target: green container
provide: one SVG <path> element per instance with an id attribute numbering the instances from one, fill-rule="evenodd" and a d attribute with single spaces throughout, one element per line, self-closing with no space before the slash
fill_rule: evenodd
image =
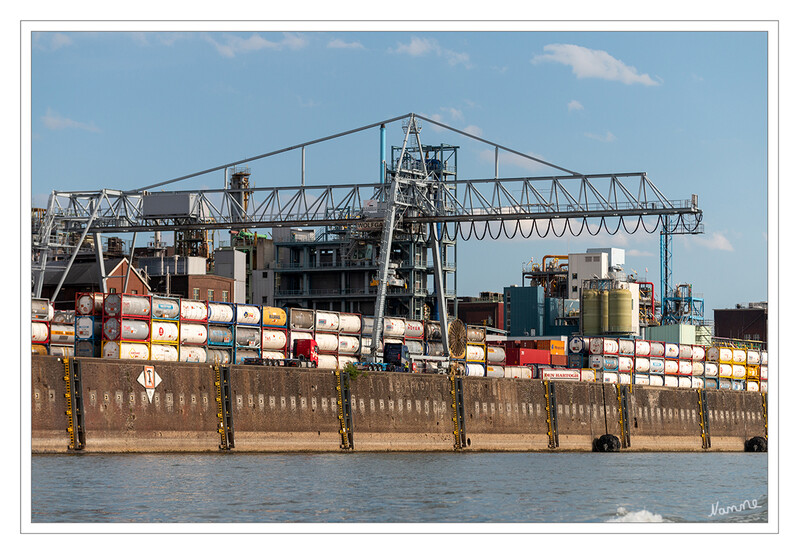
<path id="1" fill-rule="evenodd" d="M 609 306 L 608 323 L 607 332 L 613 334 L 628 334 L 632 333 L 632 294 L 630 290 L 624 289 L 614 289 L 609 292 L 608 296 Z"/>
<path id="2" fill-rule="evenodd" d="M 582 305 L 583 335 L 588 336 L 592 336 L 600 334 L 600 315 L 599 294 L 597 290 L 583 289 L 582 294 Z"/>

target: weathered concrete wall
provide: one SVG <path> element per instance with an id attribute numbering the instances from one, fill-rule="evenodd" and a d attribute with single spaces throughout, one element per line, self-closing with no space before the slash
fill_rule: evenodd
<path id="1" fill-rule="evenodd" d="M 80 358 L 85 424 L 86 452 L 218 451 L 220 440 L 214 369 L 206 364 L 118 361 Z M 341 441 L 336 399 L 336 380 L 332 371 L 233 366 L 230 372 L 235 451 L 339 451 Z M 447 376 L 391 373 L 363 373 L 351 382 L 355 450 L 362 451 L 452 450 L 454 442 L 451 385 Z M 537 380 L 466 378 L 464 382 L 465 429 L 469 450 L 546 451 L 548 447 L 545 383 Z M 630 451 L 702 451 L 697 390 L 635 386 L 629 393 Z M 594 439 L 607 433 L 620 436 L 620 414 L 616 387 L 611 384 L 555 382 L 559 450 L 591 451 Z M 34 452 L 65 452 L 68 448 L 64 366 L 56 357 L 34 357 L 32 367 L 32 447 Z M 744 440 L 765 434 L 761 394 L 755 393 L 707 390 L 711 451 L 742 451 Z M 138 379 L 145 365 L 153 366 L 161 379 L 150 400 Z"/>

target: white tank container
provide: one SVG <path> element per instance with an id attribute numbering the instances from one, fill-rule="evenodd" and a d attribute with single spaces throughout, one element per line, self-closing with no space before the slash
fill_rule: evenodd
<path id="1" fill-rule="evenodd" d="M 181 300 L 180 305 L 180 318 L 189 321 L 206 321 L 208 314 L 207 306 L 204 302 L 187 300 Z"/>
<path id="2" fill-rule="evenodd" d="M 117 294 L 110 294 L 105 298 L 104 305 L 105 314 L 110 317 L 125 316 L 145 317 L 151 315 L 151 307 L 149 297 L 136 296 Z"/>
<path id="3" fill-rule="evenodd" d="M 208 330 L 208 344 L 214 343 L 216 344 L 233 345 L 233 332 L 231 328 L 226 326 L 217 326 L 209 325 Z"/>
<path id="4" fill-rule="evenodd" d="M 731 378 L 733 374 L 733 368 L 731 364 L 726 363 L 722 363 L 718 365 L 719 371 L 718 375 L 722 378 Z"/>
<path id="5" fill-rule="evenodd" d="M 532 371 L 530 367 L 524 366 L 505 366 L 505 378 L 509 378 L 532 379 Z"/>
<path id="6" fill-rule="evenodd" d="M 405 321 L 401 319 L 393 318 L 385 318 L 384 321 L 384 337 L 400 337 L 404 336 L 405 332 Z"/>
<path id="7" fill-rule="evenodd" d="M 473 361 L 477 362 L 481 361 L 485 361 L 485 350 L 482 346 L 474 345 L 467 345 L 466 352 L 466 361 Z"/>
<path id="8" fill-rule="evenodd" d="M 588 358 L 588 368 L 595 370 L 602 370 L 604 366 L 604 357 L 600 355 L 590 355 Z"/>
<path id="9" fill-rule="evenodd" d="M 179 361 L 184 362 L 207 363 L 207 352 L 205 348 L 198 346 L 181 345 L 179 349 Z"/>
<path id="10" fill-rule="evenodd" d="M 424 326 L 423 322 L 414 320 L 405 320 L 405 336 L 409 338 L 414 338 L 421 339 L 424 335 Z"/>
<path id="11" fill-rule="evenodd" d="M 245 360 L 250 359 L 256 359 L 259 357 L 259 353 L 254 350 L 236 350 L 235 355 L 235 364 L 242 364 Z"/>
<path id="12" fill-rule="evenodd" d="M 679 357 L 682 359 L 692 359 L 693 353 L 693 349 L 692 345 L 680 344 L 679 347 Z"/>
<path id="13" fill-rule="evenodd" d="M 729 379 L 719 379 L 718 384 L 718 388 L 721 390 L 731 390 L 732 388 L 732 381 Z"/>
<path id="14" fill-rule="evenodd" d="M 637 357 L 635 360 L 635 371 L 638 373 L 648 373 L 650 370 L 650 362 L 649 358 L 641 357 Z"/>
<path id="15" fill-rule="evenodd" d="M 67 324 L 74 326 L 75 320 L 75 315 L 74 311 L 60 310 L 56 310 L 52 318 L 52 323 Z"/>
<path id="16" fill-rule="evenodd" d="M 732 349 L 732 362 L 738 364 L 746 364 L 746 351 L 742 349 Z"/>
<path id="17" fill-rule="evenodd" d="M 748 350 L 747 352 L 746 361 L 747 365 L 760 365 L 760 352 L 757 350 Z"/>
<path id="18" fill-rule="evenodd" d="M 590 353 L 595 355 L 608 354 L 617 354 L 619 351 L 619 345 L 617 340 L 594 337 L 590 339 Z"/>
<path id="19" fill-rule="evenodd" d="M 623 356 L 618 357 L 618 369 L 620 372 L 624 372 L 628 373 L 632 371 L 635 363 L 633 359 L 629 357 Z"/>
<path id="20" fill-rule="evenodd" d="M 104 301 L 102 293 L 88 293 L 78 296 L 76 303 L 76 312 L 81 315 L 99 315 L 103 313 L 103 303 Z"/>
<path id="21" fill-rule="evenodd" d="M 732 379 L 745 379 L 746 375 L 746 367 L 742 365 L 732 365 Z"/>
<path id="22" fill-rule="evenodd" d="M 337 335 L 326 333 L 317 333 L 315 338 L 320 352 L 336 352 L 338 349 L 339 343 Z"/>
<path id="23" fill-rule="evenodd" d="M 286 358 L 282 351 L 278 351 L 262 350 L 261 355 L 262 359 L 284 359 Z"/>
<path id="24" fill-rule="evenodd" d="M 338 331 L 339 327 L 339 315 L 334 312 L 327 312 L 317 311 L 315 321 L 315 329 L 317 332 L 322 331 Z"/>
<path id="25" fill-rule="evenodd" d="M 56 345 L 50 344 L 50 356 L 69 357 L 74 357 L 74 347 L 65 345 Z"/>
<path id="26" fill-rule="evenodd" d="M 704 363 L 695 361 L 691 362 L 692 370 L 691 374 L 694 376 L 703 376 L 705 371 Z"/>
<path id="27" fill-rule="evenodd" d="M 152 319 L 177 319 L 180 315 L 180 303 L 179 299 L 172 298 L 152 297 Z"/>
<path id="28" fill-rule="evenodd" d="M 679 380 L 678 376 L 666 374 L 664 377 L 664 385 L 667 387 L 678 387 L 679 385 Z"/>
<path id="29" fill-rule="evenodd" d="M 49 337 L 49 329 L 47 323 L 33 322 L 31 324 L 32 342 L 43 343 L 48 341 Z"/>
<path id="30" fill-rule="evenodd" d="M 149 360 L 149 345 L 146 343 L 130 343 L 114 341 L 110 341 L 103 345 L 102 358 L 121 359 L 128 359 Z"/>
<path id="31" fill-rule="evenodd" d="M 161 321 L 152 321 L 152 328 L 151 341 L 172 342 L 177 342 L 179 339 L 179 331 L 178 326 L 176 323 Z"/>
<path id="32" fill-rule="evenodd" d="M 711 362 L 704 362 L 704 370 L 705 368 L 704 376 L 707 377 L 714 377 L 712 378 L 718 377 L 719 371 L 718 364 Z"/>
<path id="33" fill-rule="evenodd" d="M 290 309 L 290 325 L 292 329 L 313 330 L 314 324 L 314 316 L 313 311 L 302 309 Z"/>
<path id="34" fill-rule="evenodd" d="M 603 373 L 602 378 L 602 382 L 605 383 L 618 383 L 619 375 L 618 373 L 614 372 L 609 372 L 607 373 Z"/>
<path id="35" fill-rule="evenodd" d="M 619 358 L 615 356 L 603 356 L 603 365 L 602 369 L 605 371 L 618 371 L 619 367 Z"/>
<path id="36" fill-rule="evenodd" d="M 236 326 L 234 336 L 236 345 L 240 347 L 256 348 L 260 347 L 261 341 L 261 329 L 257 327 Z"/>
<path id="37" fill-rule="evenodd" d="M 504 367 L 497 365 L 486 365 L 486 376 L 496 378 L 504 378 Z"/>
<path id="38" fill-rule="evenodd" d="M 425 355 L 432 356 L 443 356 L 444 354 L 443 344 L 438 342 L 426 342 L 425 345 Z"/>
<path id="39" fill-rule="evenodd" d="M 650 377 L 647 375 L 634 374 L 634 384 L 637 385 L 649 385 L 650 383 Z"/>
<path id="40" fill-rule="evenodd" d="M 36 320 L 47 321 L 52 321 L 54 317 L 54 307 L 48 300 L 42 299 L 31 299 L 31 318 Z"/>
<path id="41" fill-rule="evenodd" d="M 212 303 L 208 303 L 208 320 L 221 323 L 232 323 L 234 319 L 234 307 L 228 304 Z"/>
<path id="42" fill-rule="evenodd" d="M 692 384 L 692 378 L 689 376 L 679 376 L 678 379 L 678 386 L 681 388 L 691 388 Z"/>
<path id="43" fill-rule="evenodd" d="M 319 354 L 318 368 L 323 369 L 338 369 L 338 364 L 337 358 L 335 355 L 327 354 Z"/>
<path id="44" fill-rule="evenodd" d="M 343 335 L 338 336 L 338 349 L 339 353 L 344 354 L 353 354 L 357 352 L 359 348 L 360 344 L 359 337 Z"/>
<path id="45" fill-rule="evenodd" d="M 50 344 L 74 344 L 75 340 L 75 332 L 74 325 L 66 325 L 53 323 L 50 327 Z"/>
<path id="46" fill-rule="evenodd" d="M 733 380 L 732 383 L 732 390 L 737 391 L 743 391 L 745 387 L 743 381 L 737 380 Z"/>
<path id="47" fill-rule="evenodd" d="M 353 356 L 338 356 L 338 369 L 342 370 L 346 368 L 348 364 L 357 364 L 358 362 L 357 358 Z"/>
<path id="48" fill-rule="evenodd" d="M 207 362 L 210 363 L 228 364 L 231 363 L 231 351 L 224 349 L 207 348 Z"/>
<path id="49" fill-rule="evenodd" d="M 654 375 L 650 374 L 649 379 L 649 385 L 654 386 L 660 386 L 660 387 L 664 386 L 664 376 L 662 375 Z"/>
<path id="50" fill-rule="evenodd" d="M 590 343 L 589 339 L 583 337 L 575 336 L 570 339 L 568 344 L 569 352 L 576 354 L 585 352 L 589 352 Z"/>
<path id="51" fill-rule="evenodd" d="M 506 353 L 503 347 L 489 345 L 487 348 L 487 360 L 489 363 L 498 364 L 504 363 L 506 359 Z"/>
<path id="52" fill-rule="evenodd" d="M 247 305 L 236 305 L 236 323 L 244 325 L 259 325 L 261 321 L 261 314 L 260 310 L 257 306 Z"/>
<path id="53" fill-rule="evenodd" d="M 476 363 L 465 363 L 465 375 L 475 377 L 485 377 L 485 368 L 482 364 Z"/>
<path id="54" fill-rule="evenodd" d="M 424 345 L 421 341 L 410 340 L 406 340 L 406 345 L 409 351 L 409 354 L 414 355 L 423 355 Z"/>
<path id="55" fill-rule="evenodd" d="M 95 339 L 99 339 L 102 333 L 102 319 L 91 316 L 77 316 L 75 323 L 75 335 L 77 339 L 88 340 Z"/>
<path id="56" fill-rule="evenodd" d="M 580 381 L 587 382 L 596 382 L 596 375 L 594 371 L 585 369 L 580 369 Z"/>
<path id="57" fill-rule="evenodd" d="M 153 343 L 150 348 L 150 359 L 154 361 L 167 361 L 171 362 L 178 361 L 178 350 L 175 346 L 163 344 Z"/>
<path id="58" fill-rule="evenodd" d="M 761 359 L 761 364 L 764 365 L 768 364 L 768 355 L 767 351 L 761 351 L 760 355 Z"/>
<path id="59" fill-rule="evenodd" d="M 635 356 L 645 357 L 650 356 L 651 347 L 649 341 L 645 340 L 635 340 Z"/>
<path id="60" fill-rule="evenodd" d="M 673 359 L 665 359 L 665 374 L 670 375 L 677 375 L 679 372 L 679 364 L 677 360 Z"/>
<path id="61" fill-rule="evenodd" d="M 768 366 L 762 365 L 760 368 L 760 379 L 763 380 L 767 380 L 768 378 Z"/>
<path id="62" fill-rule="evenodd" d="M 691 378 L 691 388 L 697 389 L 704 388 L 704 381 L 701 377 L 693 376 Z"/>
<path id="63" fill-rule="evenodd" d="M 665 343 L 665 358 L 678 358 L 680 351 L 678 344 L 670 343 Z"/>
<path id="64" fill-rule="evenodd" d="M 650 341 L 650 356 L 653 357 L 661 358 L 665 356 L 665 343 L 657 341 Z"/>
<path id="65" fill-rule="evenodd" d="M 635 341 L 628 339 L 619 339 L 619 355 L 631 357 L 635 354 Z"/>
<path id="66" fill-rule="evenodd" d="M 187 323 L 183 323 L 180 327 L 180 341 L 181 345 L 204 345 L 207 341 L 207 328 L 203 325 Z"/>
<path id="67" fill-rule="evenodd" d="M 340 332 L 348 334 L 357 334 L 361 332 L 361 317 L 356 314 L 339 314 L 339 318 Z"/>
<path id="68" fill-rule="evenodd" d="M 691 361 L 685 360 L 680 360 L 679 362 L 678 371 L 680 375 L 692 375 L 693 369 L 693 365 Z"/>
<path id="69" fill-rule="evenodd" d="M 760 384 L 760 392 L 768 393 L 768 383 L 763 381 L 761 381 Z"/>
<path id="70" fill-rule="evenodd" d="M 747 381 L 746 384 L 746 389 L 747 391 L 758 392 L 760 389 L 759 383 L 756 381 Z"/>
<path id="71" fill-rule="evenodd" d="M 661 374 L 665 373 L 665 360 L 661 358 L 650 358 L 650 373 Z"/>
<path id="72" fill-rule="evenodd" d="M 705 349 L 703 346 L 695 345 L 692 348 L 692 352 L 691 359 L 696 362 L 701 362 L 705 360 Z"/>
<path id="73" fill-rule="evenodd" d="M 732 349 L 725 347 L 715 347 L 715 346 L 707 349 L 706 357 L 707 361 L 717 362 L 728 363 L 732 361 Z"/>
<path id="74" fill-rule="evenodd" d="M 263 328 L 262 333 L 261 348 L 268 350 L 283 350 L 287 343 L 286 331 L 280 329 L 268 328 Z"/>
<path id="75" fill-rule="evenodd" d="M 622 385 L 627 385 L 631 384 L 631 375 L 628 373 L 619 373 L 618 378 L 618 383 Z"/>
<path id="76" fill-rule="evenodd" d="M 149 322 L 145 320 L 128 320 L 108 319 L 103 323 L 104 336 L 109 340 L 148 340 L 150 332 Z"/>

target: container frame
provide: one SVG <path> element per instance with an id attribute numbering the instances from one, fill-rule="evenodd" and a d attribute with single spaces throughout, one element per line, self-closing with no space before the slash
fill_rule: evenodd
<path id="1" fill-rule="evenodd" d="M 152 295 L 151 298 L 151 319 L 159 321 L 168 321 L 172 322 L 176 321 L 180 321 L 181 297 L 175 297 L 159 295 Z M 177 317 L 173 318 L 161 317 L 155 317 L 153 314 L 153 305 L 156 300 L 170 300 L 177 301 L 178 305 L 178 313 Z"/>

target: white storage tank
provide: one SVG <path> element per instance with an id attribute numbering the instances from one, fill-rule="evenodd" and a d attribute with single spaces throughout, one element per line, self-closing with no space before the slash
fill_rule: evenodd
<path id="1" fill-rule="evenodd" d="M 680 360 L 679 363 L 678 371 L 680 375 L 691 375 L 693 371 L 693 365 L 691 361 L 685 360 Z"/>
<path id="2" fill-rule="evenodd" d="M 104 301 L 102 293 L 87 293 L 85 294 L 80 294 L 77 299 L 76 304 L 76 312 L 81 315 L 99 315 L 103 313 L 103 305 Z"/>
<path id="3" fill-rule="evenodd" d="M 180 315 L 180 301 L 176 298 L 154 297 L 152 299 L 152 319 L 178 319 Z"/>
<path id="4" fill-rule="evenodd" d="M 104 335 L 107 340 L 146 340 L 149 338 L 150 330 L 149 322 L 145 320 L 131 320 L 107 319 L 103 325 Z"/>
<path id="5" fill-rule="evenodd" d="M 260 310 L 257 306 L 237 304 L 236 307 L 236 323 L 243 325 L 259 325 L 261 320 L 261 315 Z"/>
<path id="6" fill-rule="evenodd" d="M 504 348 L 499 346 L 493 346 L 489 345 L 487 348 L 487 362 L 494 364 L 500 364 L 505 362 L 506 358 L 506 353 Z M 443 344 L 442 349 L 443 351 Z"/>
<path id="7" fill-rule="evenodd" d="M 665 359 L 665 374 L 675 375 L 679 374 L 679 362 L 675 359 Z"/>
<path id="8" fill-rule="evenodd" d="M 693 346 L 685 344 L 679 344 L 679 357 L 682 359 L 693 359 Z"/>
<path id="9" fill-rule="evenodd" d="M 110 317 L 125 316 L 146 317 L 151 315 L 151 310 L 150 297 L 116 294 L 110 294 L 105 298 L 104 305 L 104 310 L 106 315 Z"/>
<path id="10" fill-rule="evenodd" d="M 181 300 L 180 305 L 180 318 L 184 320 L 193 321 L 207 321 L 208 311 L 206 304 L 200 301 Z"/>
<path id="11" fill-rule="evenodd" d="M 207 343 L 207 330 L 204 325 L 185 323 L 180 326 L 180 343 L 183 345 L 202 345 Z"/>
<path id="12" fill-rule="evenodd" d="M 504 376 L 504 367 L 497 365 L 486 365 L 486 377 L 503 378 Z"/>
<path id="13" fill-rule="evenodd" d="M 342 370 L 346 368 L 348 364 L 357 364 L 358 362 L 357 358 L 352 356 L 338 356 L 338 369 Z"/>
<path id="14" fill-rule="evenodd" d="M 634 366 L 634 362 L 633 358 L 628 357 L 624 356 L 620 356 L 618 359 L 618 369 L 620 372 L 624 372 L 628 373 L 631 372 Z"/>
<path id="15" fill-rule="evenodd" d="M 170 361 L 168 362 L 178 361 L 178 350 L 175 346 L 155 343 L 156 344 L 151 344 L 150 351 L 150 359 L 156 361 Z"/>
<path id="16" fill-rule="evenodd" d="M 42 299 L 31 299 L 31 318 L 35 320 L 50 321 L 54 319 L 54 307 L 48 300 Z"/>
<path id="17" fill-rule="evenodd" d="M 361 332 L 361 317 L 356 314 L 347 314 L 343 313 L 339 315 L 340 332 L 348 334 L 357 334 Z"/>
<path id="18" fill-rule="evenodd" d="M 181 345 L 179 349 L 179 361 L 183 362 L 206 363 L 207 361 L 207 352 L 205 348 L 198 346 L 188 346 Z"/>
<path id="19" fill-rule="evenodd" d="M 208 328 L 208 343 L 211 343 L 223 345 L 233 345 L 233 332 L 231 328 L 227 326 L 218 326 L 210 325 Z"/>
<path id="20" fill-rule="evenodd" d="M 287 343 L 286 331 L 274 328 L 262 328 L 262 338 L 261 345 L 264 350 L 283 350 Z"/>
<path id="21" fill-rule="evenodd" d="M 662 375 L 654 375 L 650 374 L 649 379 L 649 384 L 652 386 L 664 386 L 664 376 Z"/>
<path id="22" fill-rule="evenodd" d="M 261 329 L 257 327 L 237 326 L 235 328 L 235 341 L 237 346 L 243 347 L 256 348 L 260 347 L 261 342 Z"/>
<path id="23" fill-rule="evenodd" d="M 712 362 L 705 362 L 704 365 L 705 370 L 704 375 L 706 377 L 712 377 L 714 378 L 718 376 L 719 369 L 717 364 Z"/>
<path id="24" fill-rule="evenodd" d="M 336 352 L 338 349 L 339 343 L 337 335 L 333 334 L 325 333 L 317 333 L 315 339 L 317 343 L 320 352 Z"/>
<path id="25" fill-rule="evenodd" d="M 50 327 L 50 344 L 74 344 L 75 340 L 75 332 L 74 325 L 66 325 L 53 323 Z"/>
<path id="26" fill-rule="evenodd" d="M 102 321 L 99 317 L 87 316 L 77 316 L 75 323 L 75 334 L 77 339 L 88 340 L 95 340 L 100 338 L 102 333 Z"/>
<path id="27" fill-rule="evenodd" d="M 650 370 L 650 362 L 649 358 L 641 357 L 637 357 L 635 360 L 635 371 L 638 373 L 648 373 Z"/>
<path id="28" fill-rule="evenodd" d="M 103 358 L 119 359 L 128 359 L 149 360 L 149 345 L 146 343 L 130 343 L 111 341 L 103 344 L 102 355 Z"/>
<path id="29" fill-rule="evenodd" d="M 406 345 L 410 355 L 423 355 L 424 345 L 421 341 L 411 340 L 406 340 Z"/>
<path id="30" fill-rule="evenodd" d="M 234 311 L 233 306 L 229 304 L 209 303 L 208 306 L 208 320 L 211 321 L 221 323 L 232 323 L 234 318 Z"/>
<path id="31" fill-rule="evenodd" d="M 692 355 L 691 357 L 694 362 L 701 362 L 705 360 L 705 347 L 698 345 L 694 345 L 692 348 Z"/>
<path id="32" fill-rule="evenodd" d="M 405 336 L 409 338 L 414 338 L 421 339 L 424 335 L 424 325 L 421 321 L 411 320 L 405 320 Z"/>
<path id="33" fill-rule="evenodd" d="M 262 350 L 261 355 L 261 359 L 285 359 L 285 355 L 281 351 L 269 350 Z"/>
<path id="34" fill-rule="evenodd" d="M 661 374 L 665 373 L 665 360 L 661 358 L 650 358 L 650 373 Z"/>
<path id="35" fill-rule="evenodd" d="M 338 342 L 338 349 L 339 353 L 348 354 L 352 354 L 358 352 L 360 346 L 358 337 L 352 336 L 343 335 L 339 335 Z"/>
<path id="36" fill-rule="evenodd" d="M 745 379 L 746 375 L 746 367 L 741 365 L 732 365 L 732 379 Z"/>
<path id="37" fill-rule="evenodd" d="M 476 363 L 467 362 L 465 365 L 465 375 L 468 376 L 485 377 L 485 368 L 482 364 Z"/>
<path id="38" fill-rule="evenodd" d="M 650 347 L 650 357 L 661 358 L 665 356 L 665 343 L 658 341 L 649 341 Z"/>
<path id="39" fill-rule="evenodd" d="M 468 344 L 466 348 L 466 361 L 485 361 L 485 349 L 481 346 Z"/>
<path id="40" fill-rule="evenodd" d="M 635 341 L 628 339 L 619 339 L 619 356 L 633 356 L 635 353 Z"/>
<path id="41" fill-rule="evenodd" d="M 325 312 L 320 311 L 316 312 L 315 325 L 315 331 L 338 331 L 339 327 L 339 317 L 337 313 L 331 312 Z"/>
<path id="42" fill-rule="evenodd" d="M 250 359 L 255 359 L 259 358 L 259 353 L 255 350 L 236 350 L 235 355 L 235 364 L 243 364 L 245 360 Z"/>
<path id="43" fill-rule="evenodd" d="M 207 363 L 231 364 L 231 350 L 222 349 L 208 348 L 207 351 Z"/>
<path id="44" fill-rule="evenodd" d="M 162 321 L 152 321 L 152 332 L 151 339 L 152 341 L 171 342 L 175 342 L 179 340 L 179 332 L 178 325 L 174 323 Z"/>
<path id="45" fill-rule="evenodd" d="M 746 363 L 749 365 L 758 365 L 761 363 L 760 358 L 760 352 L 757 350 L 748 350 L 747 353 Z"/>
<path id="46" fill-rule="evenodd" d="M 49 328 L 46 323 L 36 322 L 31 323 L 32 342 L 40 343 L 47 342 L 49 337 Z"/>
<path id="47" fill-rule="evenodd" d="M 74 357 L 74 346 L 58 345 L 51 345 L 49 354 L 52 356 L 67 357 Z M 36 346 L 42 346 L 40 345 L 33 345 Z"/>
<path id="48" fill-rule="evenodd" d="M 335 355 L 327 354 L 319 354 L 318 368 L 323 369 L 338 369 L 338 364 L 337 358 Z"/>
<path id="49" fill-rule="evenodd" d="M 728 379 L 732 377 L 733 373 L 732 365 L 728 363 L 721 363 L 718 367 L 719 371 L 718 375 L 722 378 L 728 378 Z"/>
<path id="50" fill-rule="evenodd" d="M 680 353 L 680 349 L 678 344 L 672 343 L 665 343 L 665 358 L 678 358 Z"/>
<path id="51" fill-rule="evenodd" d="M 651 349 L 649 341 L 645 340 L 635 340 L 635 352 L 636 356 L 645 357 L 650 356 Z"/>

